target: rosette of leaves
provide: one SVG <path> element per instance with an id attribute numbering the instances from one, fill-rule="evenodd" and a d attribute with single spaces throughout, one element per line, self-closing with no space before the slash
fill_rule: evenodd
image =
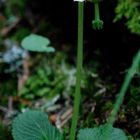
<path id="1" fill-rule="evenodd" d="M 40 111 L 37 111 L 29 110 L 17 116 L 14 120 L 12 126 L 12 133 L 14 140 L 64 140 L 62 134 L 49 122 L 48 117 L 46 114 Z"/>
<path id="2" fill-rule="evenodd" d="M 121 129 L 115 128 L 114 129 L 111 125 L 110 127 L 106 124 L 104 125 L 102 125 L 98 127 L 93 128 L 89 128 L 81 129 L 79 132 L 77 138 L 78 136 L 78 140 L 94 140 L 92 139 L 97 140 L 128 140 L 125 134 Z"/>
<path id="3" fill-rule="evenodd" d="M 23 39 L 21 44 L 23 48 L 24 48 L 30 51 L 41 52 L 53 52 L 56 50 L 52 47 L 48 45 L 50 45 L 50 41 L 49 39 L 39 35 L 34 34 L 30 34 L 30 35 L 26 37 Z"/>

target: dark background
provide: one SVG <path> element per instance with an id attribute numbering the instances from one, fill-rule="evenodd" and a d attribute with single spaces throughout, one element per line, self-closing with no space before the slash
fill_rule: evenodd
<path id="1" fill-rule="evenodd" d="M 85 46 L 84 50 L 85 54 L 87 53 L 88 58 L 84 58 L 87 59 L 85 60 L 92 59 L 93 51 L 98 48 L 101 50 L 102 58 L 105 62 L 109 64 L 114 70 L 124 68 L 124 65 L 131 62 L 132 58 L 138 49 L 139 48 L 140 40 L 138 35 L 132 34 L 130 32 L 125 25 L 125 19 L 122 20 L 118 22 L 114 23 L 113 20 L 115 17 L 114 9 L 115 9 L 117 2 L 116 0 L 115 1 L 109 0 L 106 2 L 105 0 L 100 3 L 100 8 L 101 18 L 102 18 L 104 22 L 104 26 L 103 30 L 99 31 L 93 31 L 91 23 L 94 18 L 94 8 L 92 3 L 88 2 L 85 3 L 85 7 L 84 28 L 84 38 Z M 62 29 L 62 34 L 60 34 L 62 41 L 61 39 L 62 42 L 71 43 L 75 45 L 76 45 L 77 37 L 77 3 L 72 1 L 73 0 L 49 1 L 44 0 L 34 1 L 30 0 L 28 4 L 28 10 L 31 10 L 32 12 L 40 17 L 44 17 L 50 21 L 55 26 Z"/>

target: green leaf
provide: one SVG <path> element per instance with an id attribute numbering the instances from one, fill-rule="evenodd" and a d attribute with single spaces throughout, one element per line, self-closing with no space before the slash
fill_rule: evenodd
<path id="1" fill-rule="evenodd" d="M 12 133 L 14 140 L 63 140 L 62 134 L 53 126 L 51 124 L 48 119 L 48 117 L 45 113 L 38 111 L 28 110 L 30 111 L 26 111 L 26 112 L 19 115 L 14 120 L 12 124 Z"/>
<path id="2" fill-rule="evenodd" d="M 111 127 L 111 129 L 108 129 L 112 131 L 108 131 L 107 126 L 108 125 L 101 125 L 101 126 L 94 128 L 89 128 L 81 129 L 79 132 L 77 138 L 78 136 L 78 140 L 128 140 L 124 132 L 120 129 Z"/>
<path id="3" fill-rule="evenodd" d="M 47 46 L 50 44 L 50 40 L 49 39 L 42 36 L 36 35 L 37 34 L 32 34 L 28 36 L 23 39 L 21 44 L 23 48 L 24 48 L 30 51 L 43 52 L 53 52 L 56 50 L 52 47 Z"/>

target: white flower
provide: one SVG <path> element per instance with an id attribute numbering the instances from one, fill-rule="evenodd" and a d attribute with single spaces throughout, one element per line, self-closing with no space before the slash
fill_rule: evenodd
<path id="1" fill-rule="evenodd" d="M 73 0 L 79 2 L 84 2 L 86 0 Z"/>

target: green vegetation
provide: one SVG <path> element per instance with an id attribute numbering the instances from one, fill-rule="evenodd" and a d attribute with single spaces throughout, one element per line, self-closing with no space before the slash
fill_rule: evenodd
<path id="1" fill-rule="evenodd" d="M 140 6 L 140 2 L 137 0 L 119 0 L 118 3 L 117 7 L 116 8 L 116 16 L 115 21 L 117 21 L 123 18 L 127 19 L 126 20 L 126 24 L 128 28 L 133 33 L 140 34 L 140 12 L 139 8 Z"/>
<path id="2" fill-rule="evenodd" d="M 84 2 L 80 0 L 72 5 L 64 5 L 62 1 L 54 5 L 49 1 L 37 1 L 16 0 L 0 1 L 0 84 L 0 139 L 5 140 L 93 140 L 91 139 L 100 140 L 140 140 L 139 112 L 140 108 L 140 75 L 139 70 L 140 60 L 140 51 L 138 46 L 139 42 L 140 28 L 140 4 L 139 0 L 118 0 L 114 2 L 109 1 L 105 3 L 101 0 L 88 0 Z M 117 57 L 114 61 L 112 55 L 117 52 Z M 136 54 L 129 69 L 129 68 L 133 55 Z M 127 60 L 122 59 L 128 54 Z M 108 6 L 115 7 L 109 10 Z M 102 22 L 100 14 L 101 12 L 103 21 Z M 124 52 L 123 57 L 120 52 Z M 116 48 L 120 51 L 115 52 Z M 68 10 L 66 16 L 65 11 Z M 77 43 L 75 39 L 77 35 Z M 103 42 L 103 46 L 99 45 Z M 110 44 L 112 48 L 108 48 Z M 77 57 L 75 55 L 77 49 Z M 94 20 L 91 19 L 94 15 Z M 52 11 L 53 8 L 57 10 Z M 78 7 L 78 14 L 76 11 Z M 114 11 L 116 15 L 114 18 Z"/>
<path id="3" fill-rule="evenodd" d="M 13 0 L 9 0 L 6 4 L 5 13 L 6 11 L 7 16 L 10 16 L 8 17 L 15 15 L 21 16 L 23 13 L 25 7 L 26 1 L 27 0 L 19 0 L 21 1 Z"/>
<path id="4" fill-rule="evenodd" d="M 138 52 L 138 53 L 134 59 L 133 62 L 132 66 L 128 72 L 128 74 L 127 74 L 119 94 L 118 97 L 118 98 L 113 109 L 110 117 L 106 125 L 91 129 L 87 129 L 80 130 L 79 134 L 78 135 L 78 140 L 88 139 L 88 140 L 94 137 L 95 139 L 96 140 L 106 140 L 110 139 L 111 140 L 115 140 L 119 138 L 121 140 L 127 140 L 127 138 L 123 132 L 123 131 L 112 127 L 121 104 L 122 104 L 123 98 L 133 77 L 140 62 L 140 52 Z M 28 136 L 32 134 L 33 137 L 30 137 L 30 139 L 35 139 L 35 138 L 39 139 L 41 138 L 46 140 L 50 140 L 54 138 L 53 137 L 59 140 L 60 140 L 64 139 L 60 136 L 56 136 L 60 134 L 56 134 L 52 132 L 54 131 L 50 131 L 51 127 L 52 126 L 48 125 L 48 122 L 46 117 L 43 118 L 44 114 L 41 115 L 40 112 L 32 111 L 34 112 L 31 111 L 24 113 L 18 117 L 17 117 L 13 123 L 13 136 L 15 139 L 16 140 L 20 139 L 22 140 L 27 138 Z M 78 104 L 77 108 L 75 108 L 77 112 L 76 113 L 76 119 L 78 119 L 79 105 L 80 104 Z M 72 127 L 72 135 L 73 133 L 72 138 L 74 138 L 75 134 L 73 134 L 75 131 L 76 133 L 76 128 Z M 46 126 L 42 126 L 42 121 L 47 123 Z M 32 132 L 26 134 L 27 130 L 29 130 Z M 54 136 L 46 136 L 49 134 L 54 134 Z M 73 120 L 75 121 L 75 116 L 73 116 Z M 73 102 L 76 104 L 81 102 Z M 77 123 L 73 125 L 75 126 L 78 124 Z M 36 125 L 34 127 L 31 125 Z M 76 96 L 75 96 L 76 99 L 78 97 Z M 37 131 L 41 131 L 40 133 Z M 32 127 L 33 128 L 33 132 L 32 129 Z M 35 133 L 36 135 L 36 136 L 34 135 Z M 35 129 L 36 127 L 36 130 L 34 130 Z M 45 129 L 48 128 L 47 130 Z M 77 91 L 76 94 L 77 95 Z M 41 117 L 42 115 L 42 119 Z"/>

